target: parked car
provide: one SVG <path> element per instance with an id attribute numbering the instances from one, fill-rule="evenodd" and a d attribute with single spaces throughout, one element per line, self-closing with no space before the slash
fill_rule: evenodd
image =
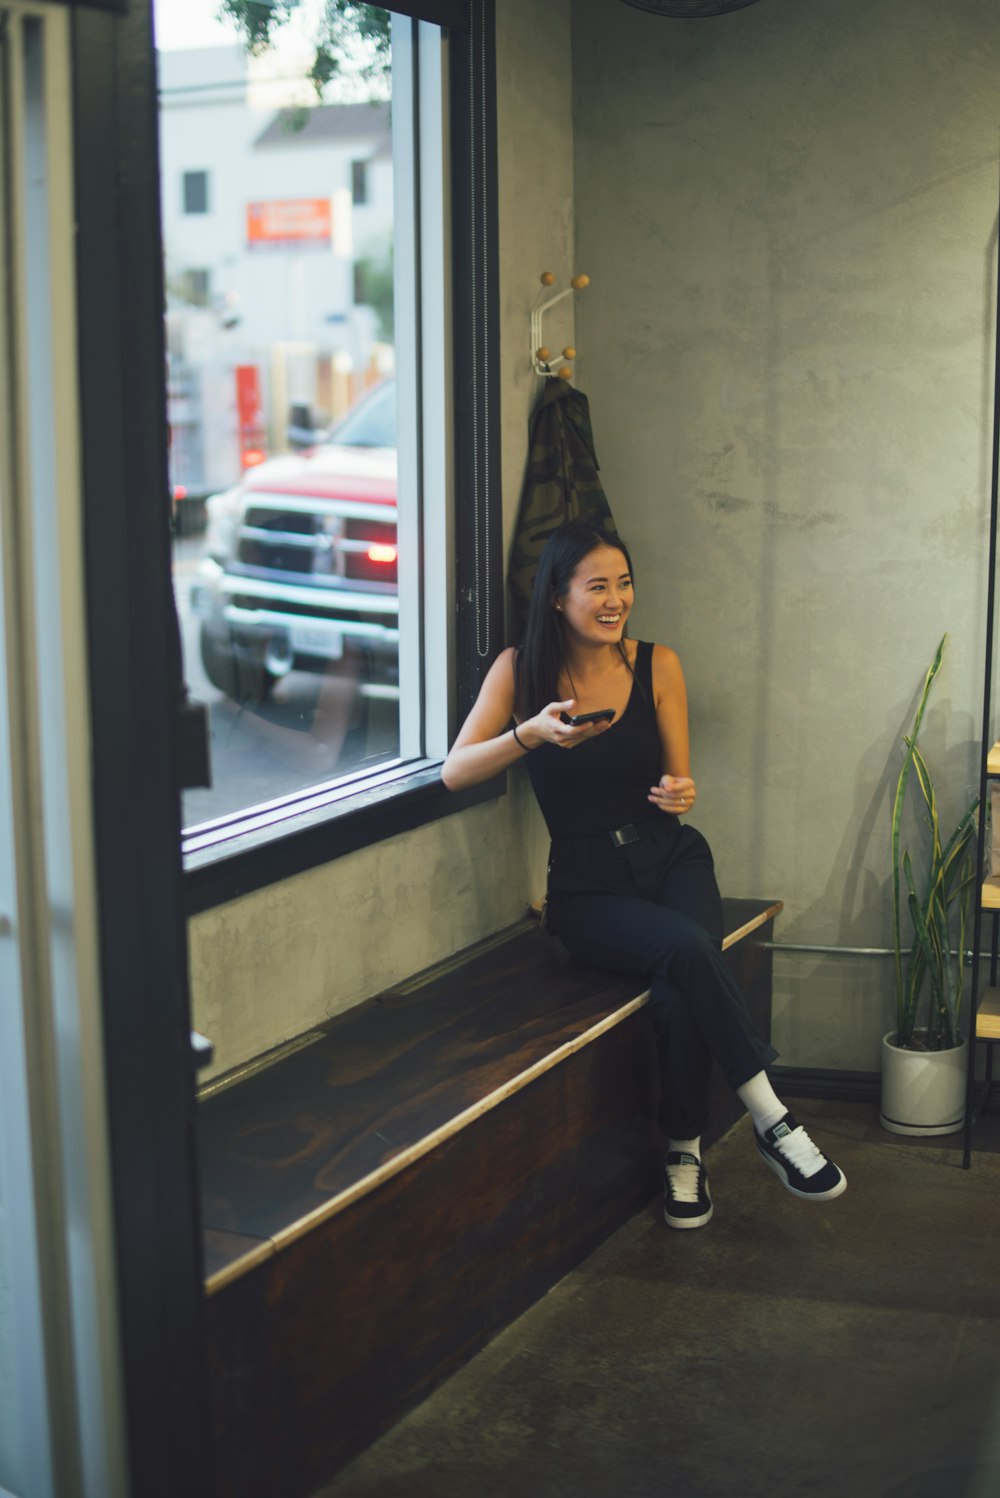
<path id="1" fill-rule="evenodd" d="M 218 689 L 239 702 L 263 698 L 276 678 L 293 668 L 323 673 L 349 655 L 363 695 L 398 697 L 398 612 L 395 385 L 390 379 L 374 389 L 312 450 L 272 459 L 248 470 L 236 486 L 208 499 L 207 554 L 192 594 L 193 608 L 201 617 L 200 649 L 206 674 Z"/>

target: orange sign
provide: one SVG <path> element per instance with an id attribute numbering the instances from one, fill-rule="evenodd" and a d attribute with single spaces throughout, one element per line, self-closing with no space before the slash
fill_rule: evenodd
<path id="1" fill-rule="evenodd" d="M 249 247 L 301 243 L 329 244 L 331 239 L 331 204 L 329 198 L 272 200 L 247 203 L 246 211 L 247 239 Z"/>

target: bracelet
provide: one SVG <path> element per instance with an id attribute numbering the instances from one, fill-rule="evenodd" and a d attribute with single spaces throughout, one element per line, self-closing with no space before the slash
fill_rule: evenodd
<path id="1" fill-rule="evenodd" d="M 517 726 L 513 725 L 511 730 L 515 741 L 524 752 L 531 752 L 531 747 L 524 744 L 517 735 Z"/>

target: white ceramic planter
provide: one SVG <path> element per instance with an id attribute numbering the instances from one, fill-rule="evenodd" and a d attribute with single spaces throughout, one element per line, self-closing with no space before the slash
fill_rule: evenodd
<path id="1" fill-rule="evenodd" d="M 965 1115 L 968 1041 L 950 1050 L 922 1052 L 901 1049 L 889 1043 L 894 1031 L 884 1036 L 882 1048 L 881 1124 L 890 1132 L 907 1135 L 941 1135 L 955 1132 L 963 1127 Z"/>

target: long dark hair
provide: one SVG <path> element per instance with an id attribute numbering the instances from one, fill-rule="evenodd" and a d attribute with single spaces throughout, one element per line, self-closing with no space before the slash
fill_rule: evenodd
<path id="1" fill-rule="evenodd" d="M 521 718 L 530 717 L 551 702 L 559 700 L 558 681 L 566 660 L 565 628 L 563 616 L 552 605 L 568 591 L 573 575 L 583 559 L 598 547 L 609 546 L 621 551 L 631 574 L 632 562 L 627 548 L 619 536 L 574 520 L 561 526 L 551 534 L 542 551 L 534 581 L 523 639 L 515 659 L 516 709 Z M 628 670 L 632 670 L 623 638 L 616 646 Z"/>

